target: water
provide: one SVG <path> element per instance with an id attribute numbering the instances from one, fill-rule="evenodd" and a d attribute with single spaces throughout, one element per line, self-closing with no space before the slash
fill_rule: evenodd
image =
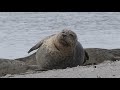
<path id="1" fill-rule="evenodd" d="M 65 28 L 69 28 L 75 32 L 76 32 L 79 41 L 80 41 L 84 48 L 108 48 L 106 49 L 115 48 L 120 48 L 120 12 L 0 12 L 0 58 L 15 58 L 27 56 L 29 55 L 27 52 L 30 48 L 43 38 L 50 35 L 60 31 Z"/>

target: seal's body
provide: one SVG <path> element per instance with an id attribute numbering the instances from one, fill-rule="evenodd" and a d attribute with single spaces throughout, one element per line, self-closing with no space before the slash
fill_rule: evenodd
<path id="1" fill-rule="evenodd" d="M 27 72 L 27 71 L 29 68 L 28 64 L 27 66 L 24 62 L 22 62 L 15 60 L 5 59 L 1 59 L 0 57 L 0 76 L 3 76 L 7 74 L 18 74 Z"/>
<path id="2" fill-rule="evenodd" d="M 74 67 L 78 65 L 82 65 L 85 61 L 85 52 L 82 46 L 78 40 L 77 41 L 77 36 L 73 31 L 65 29 L 61 32 L 57 34 L 47 37 L 49 38 L 44 39 L 38 43 L 33 47 L 29 50 L 29 52 L 34 51 L 32 50 L 38 49 L 36 53 L 36 57 L 37 65 L 39 65 L 39 69 L 42 70 L 57 69 L 61 69 L 69 67 Z"/>
<path id="3" fill-rule="evenodd" d="M 89 59 L 90 60 L 88 60 L 83 64 L 86 65 L 94 65 L 99 64 L 105 61 L 113 61 L 120 60 L 120 49 L 109 49 L 95 48 L 87 48 L 84 50 L 88 53 Z"/>

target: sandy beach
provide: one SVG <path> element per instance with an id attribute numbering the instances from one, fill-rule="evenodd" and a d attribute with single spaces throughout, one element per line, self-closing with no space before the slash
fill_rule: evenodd
<path id="1" fill-rule="evenodd" d="M 98 65 L 82 66 L 73 67 L 73 68 L 62 69 L 56 70 L 52 70 L 40 72 L 29 72 L 25 74 L 21 75 L 11 75 L 9 74 L 3 77 L 0 78 L 120 78 L 120 61 L 110 62 L 111 61 L 107 61 L 105 62 L 104 62 Z"/>

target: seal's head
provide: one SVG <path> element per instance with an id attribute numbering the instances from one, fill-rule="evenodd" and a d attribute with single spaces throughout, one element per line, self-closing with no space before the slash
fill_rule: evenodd
<path id="1" fill-rule="evenodd" d="M 77 35 L 72 31 L 67 29 L 63 29 L 65 30 L 61 30 L 63 31 L 58 35 L 60 40 L 59 41 L 62 45 L 67 46 L 75 46 L 77 41 Z"/>
<path id="2" fill-rule="evenodd" d="M 59 42 L 62 46 L 69 47 L 74 47 L 76 45 L 77 39 L 77 35 L 72 31 L 68 29 L 66 29 L 62 30 L 59 34 L 58 32 L 57 38 Z"/>

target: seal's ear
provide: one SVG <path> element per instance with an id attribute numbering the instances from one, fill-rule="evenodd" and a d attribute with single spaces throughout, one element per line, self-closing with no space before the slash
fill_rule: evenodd
<path id="1" fill-rule="evenodd" d="M 38 49 L 43 43 L 43 41 L 41 41 L 38 43 L 29 50 L 28 53 L 29 53 L 34 50 Z"/>
<path id="2" fill-rule="evenodd" d="M 85 53 L 85 60 L 89 60 L 89 55 L 88 54 L 84 49 Z"/>

